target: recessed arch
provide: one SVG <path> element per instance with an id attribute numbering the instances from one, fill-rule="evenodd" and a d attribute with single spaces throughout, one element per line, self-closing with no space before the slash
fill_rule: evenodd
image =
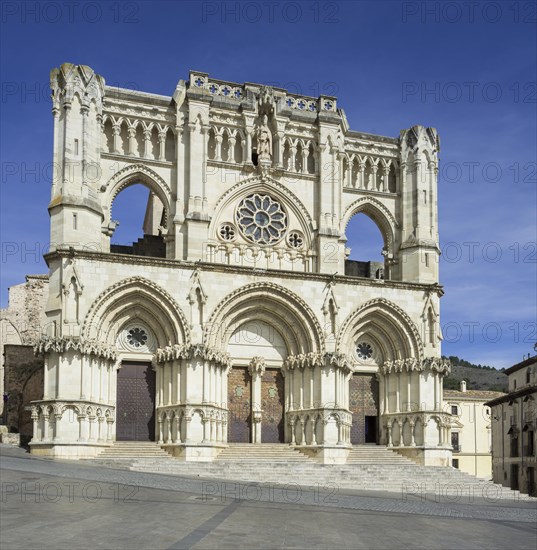
<path id="1" fill-rule="evenodd" d="M 138 319 L 145 323 L 152 331 L 157 341 L 159 348 L 175 344 L 190 344 L 190 330 L 186 317 L 178 304 L 169 293 L 151 281 L 142 277 L 131 277 L 118 282 L 104 290 L 96 299 L 87 314 L 83 323 L 82 332 L 83 338 L 94 339 L 114 345 L 119 332 L 125 325 Z"/>
<path id="2" fill-rule="evenodd" d="M 204 335 L 204 342 L 211 347 L 225 351 L 231 337 L 238 328 L 248 322 L 261 321 L 273 326 L 284 339 L 289 355 L 324 351 L 324 340 L 321 326 L 309 306 L 298 296 L 284 287 L 271 283 L 260 283 L 247 284 L 233 292 L 221 301 L 212 314 L 205 328 Z"/>
<path id="3" fill-rule="evenodd" d="M 232 187 L 222 195 L 215 206 L 214 213 L 209 229 L 209 235 L 215 235 L 219 224 L 223 222 L 222 215 L 228 208 L 232 204 L 237 204 L 244 198 L 254 192 L 259 192 L 263 194 L 269 194 L 282 203 L 288 212 L 292 212 L 301 226 L 300 228 L 307 240 L 306 249 L 311 245 L 311 234 L 313 230 L 313 223 L 310 215 L 300 199 L 285 186 L 280 183 L 276 180 L 268 176 L 262 180 L 257 176 L 242 181 Z"/>
<path id="4" fill-rule="evenodd" d="M 356 341 L 360 339 L 368 338 L 376 342 L 380 349 L 379 358 L 381 362 L 388 360 L 401 359 L 413 357 L 423 360 L 423 343 L 420 337 L 418 329 L 410 318 L 400 307 L 386 299 L 378 298 L 367 302 L 353 311 L 344 321 L 337 336 L 336 348 L 339 353 L 346 353 L 356 361 L 356 357 L 353 352 Z"/>

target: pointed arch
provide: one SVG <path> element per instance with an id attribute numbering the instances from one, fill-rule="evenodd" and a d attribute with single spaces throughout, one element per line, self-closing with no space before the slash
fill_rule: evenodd
<path id="1" fill-rule="evenodd" d="M 112 219 L 112 205 L 114 200 L 119 193 L 126 188 L 132 185 L 139 184 L 143 185 L 156 194 L 164 206 L 166 223 L 170 218 L 171 190 L 167 183 L 153 170 L 142 164 L 134 164 L 126 167 L 118 172 L 101 187 L 101 191 L 104 195 L 104 206 L 108 208 L 108 218 L 104 223 L 109 223 Z"/>
<path id="2" fill-rule="evenodd" d="M 394 254 L 395 238 L 395 232 L 398 225 L 394 216 L 383 203 L 373 197 L 363 197 L 358 199 L 348 206 L 343 216 L 341 223 L 341 233 L 344 234 L 351 219 L 358 213 L 364 213 L 376 224 L 380 231 L 384 240 L 384 245 L 388 254 Z"/>
<path id="3" fill-rule="evenodd" d="M 238 203 L 244 197 L 253 192 L 257 192 L 270 193 L 296 215 L 304 231 L 305 235 L 309 235 L 313 230 L 312 218 L 300 199 L 285 186 L 269 176 L 265 177 L 262 181 L 258 176 L 254 176 L 238 183 L 226 191 L 220 198 L 215 206 L 214 213 L 209 230 L 209 234 L 213 235 L 220 220 L 222 211 L 231 203 Z"/>
<path id="4" fill-rule="evenodd" d="M 95 339 L 115 345 L 117 334 L 126 323 L 139 319 L 146 323 L 153 332 L 158 343 L 158 347 L 176 344 L 190 344 L 190 329 L 186 317 L 178 304 L 170 294 L 158 285 L 143 277 L 135 276 L 120 281 L 105 289 L 96 299 L 90 308 L 85 318 L 81 333 L 84 338 Z"/>
<path id="5" fill-rule="evenodd" d="M 250 321 L 263 321 L 276 328 L 284 339 L 289 354 L 297 354 L 324 351 L 324 341 L 322 329 L 315 315 L 308 305 L 298 296 L 289 290 L 279 285 L 272 283 L 259 282 L 246 285 L 234 291 L 221 301 L 213 312 L 204 330 L 204 342 L 211 347 L 225 351 L 229 339 L 237 328 Z"/>
<path id="6" fill-rule="evenodd" d="M 372 340 L 378 348 L 376 357 L 377 362 L 414 357 L 423 360 L 424 350 L 423 343 L 418 330 L 414 323 L 410 318 L 399 306 L 383 298 L 377 298 L 369 301 L 354 310 L 344 321 L 337 336 L 336 348 L 339 353 L 346 353 L 352 357 L 355 345 L 358 340 L 364 338 Z"/>

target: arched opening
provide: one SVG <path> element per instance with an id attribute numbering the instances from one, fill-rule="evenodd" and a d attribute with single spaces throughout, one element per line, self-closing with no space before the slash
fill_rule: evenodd
<path id="1" fill-rule="evenodd" d="M 229 410 L 228 441 L 233 442 L 283 443 L 285 438 L 284 421 L 284 379 L 280 368 L 287 356 L 287 343 L 273 323 L 253 318 L 238 326 L 231 336 L 228 345 L 228 351 L 234 363 L 228 378 L 228 406 Z"/>
<path id="2" fill-rule="evenodd" d="M 236 139 L 234 147 L 234 162 L 238 163 L 242 163 L 243 159 L 243 157 L 242 153 L 243 149 L 242 137 L 238 132 L 236 135 Z"/>
<path id="3" fill-rule="evenodd" d="M 221 156 L 222 160 L 227 162 L 231 161 L 230 154 L 230 142 L 228 132 L 226 128 L 223 133 L 222 139 L 221 152 Z"/>
<path id="4" fill-rule="evenodd" d="M 172 130 L 168 129 L 166 133 L 165 140 L 165 150 L 164 154 L 165 158 L 164 160 L 171 162 L 175 160 L 176 155 L 175 150 L 175 137 Z"/>
<path id="5" fill-rule="evenodd" d="M 308 148 L 307 170 L 309 174 L 314 174 L 315 172 L 315 153 L 314 148 L 312 144 L 310 144 Z"/>
<path id="6" fill-rule="evenodd" d="M 213 161 L 216 157 L 216 143 L 215 132 L 213 128 L 212 127 L 209 131 L 209 135 L 207 149 L 208 159 Z"/>
<path id="7" fill-rule="evenodd" d="M 396 174 L 394 165 L 392 163 L 389 170 L 388 177 L 388 191 L 391 193 L 395 193 L 397 188 L 396 181 Z"/>
<path id="8" fill-rule="evenodd" d="M 113 127 L 111 119 L 107 119 L 104 125 L 102 138 L 103 138 L 102 144 L 104 152 L 113 153 L 114 151 L 114 144 Z"/>
<path id="9" fill-rule="evenodd" d="M 154 125 L 151 131 L 151 143 L 150 147 L 151 151 L 151 155 L 148 157 L 158 161 L 160 154 L 160 148 L 159 144 L 158 131 L 157 129 Z"/>
<path id="10" fill-rule="evenodd" d="M 166 226 L 166 211 L 162 202 L 157 195 L 142 184 L 133 184 L 122 190 L 115 198 L 112 205 L 111 217 L 117 224 L 111 239 L 110 252 L 115 253 L 128 254 L 141 256 L 166 257 L 166 248 L 161 229 Z"/>
<path id="11" fill-rule="evenodd" d="M 354 215 L 350 221 L 346 229 L 347 243 L 347 258 L 345 264 L 345 274 L 353 276 L 364 277 L 375 279 L 385 279 L 384 266 L 385 241 L 381 232 L 375 222 L 368 216 L 362 212 Z"/>

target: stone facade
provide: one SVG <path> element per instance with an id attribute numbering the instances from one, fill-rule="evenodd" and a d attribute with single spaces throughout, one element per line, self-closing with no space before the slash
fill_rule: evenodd
<path id="1" fill-rule="evenodd" d="M 90 67 L 65 64 L 51 72 L 54 126 L 54 180 L 49 207 L 53 248 L 48 255 L 50 286 L 46 310 L 48 330 L 36 348 L 45 360 L 44 398 L 34 403 L 33 453 L 69 457 L 94 456 L 115 440 L 117 424 L 125 421 L 126 412 L 117 410 L 118 374 L 123 362 L 152 362 L 156 373 L 156 440 L 184 459 L 211 460 L 228 441 L 277 441 L 308 448 L 326 462 L 344 462 L 351 440 L 350 378 L 356 374 L 374 376 L 378 385 L 377 440 L 425 464 L 450 464 L 450 416 L 442 410 L 442 381 L 450 366 L 440 358 L 439 300 L 443 292 L 438 282 L 437 159 L 439 140 L 435 129 L 415 125 L 394 139 L 352 131 L 335 97 L 300 97 L 278 88 L 213 80 L 206 73 L 191 72 L 187 82 L 180 80 L 171 97 L 109 87 Z M 165 258 L 114 249 L 109 242 L 117 225 L 113 212 L 114 199 L 123 189 L 138 182 L 151 190 L 143 228 L 164 245 Z M 347 269 L 346 229 L 352 216 L 364 212 L 377 224 L 384 238 L 384 265 L 357 271 Z"/>
<path id="2" fill-rule="evenodd" d="M 505 371 L 509 378 L 509 392 L 505 395 L 489 401 L 485 404 L 491 408 L 492 426 L 492 454 L 493 478 L 494 482 L 537 497 L 537 356 L 533 356 L 511 367 Z"/>

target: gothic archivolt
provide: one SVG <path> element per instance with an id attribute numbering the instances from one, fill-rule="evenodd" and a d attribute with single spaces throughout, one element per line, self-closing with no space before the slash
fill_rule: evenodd
<path id="1" fill-rule="evenodd" d="M 308 305 L 298 296 L 291 291 L 277 284 L 265 282 L 247 284 L 226 296 L 214 310 L 205 328 L 204 335 L 204 341 L 209 345 L 218 349 L 225 349 L 229 339 L 235 330 L 241 325 L 249 321 L 262 320 L 280 328 L 281 332 L 288 345 L 288 352 L 292 354 L 305 353 L 324 350 L 324 339 L 322 329 L 315 315 Z"/>
<path id="2" fill-rule="evenodd" d="M 215 206 L 214 213 L 209 230 L 211 236 L 216 234 L 217 229 L 221 223 L 232 220 L 233 216 L 229 216 L 229 220 L 224 219 L 225 213 L 228 211 L 232 212 L 239 203 L 246 197 L 257 192 L 266 195 L 270 195 L 281 202 L 286 209 L 295 216 L 300 227 L 293 228 L 296 229 L 301 229 L 305 235 L 310 235 L 313 225 L 312 220 L 307 210 L 300 199 L 286 187 L 270 176 L 266 176 L 263 182 L 257 175 L 241 181 L 226 191 L 219 199 Z M 307 244 L 308 249 L 311 244 L 308 239 Z"/>
<path id="3" fill-rule="evenodd" d="M 174 298 L 166 291 L 151 281 L 139 276 L 122 280 L 102 291 L 90 308 L 85 318 L 81 334 L 86 338 L 98 338 L 108 342 L 114 341 L 118 331 L 126 324 L 137 318 L 142 319 L 153 331 L 160 347 L 173 343 L 190 343 L 190 330 L 188 321 L 182 310 Z"/>
<path id="4" fill-rule="evenodd" d="M 372 337 L 383 349 L 382 361 L 404 357 L 415 357 L 419 359 L 423 358 L 423 344 L 416 326 L 404 311 L 395 304 L 383 298 L 370 300 L 352 312 L 341 325 L 336 342 L 336 350 L 349 353 L 363 338 Z"/>

